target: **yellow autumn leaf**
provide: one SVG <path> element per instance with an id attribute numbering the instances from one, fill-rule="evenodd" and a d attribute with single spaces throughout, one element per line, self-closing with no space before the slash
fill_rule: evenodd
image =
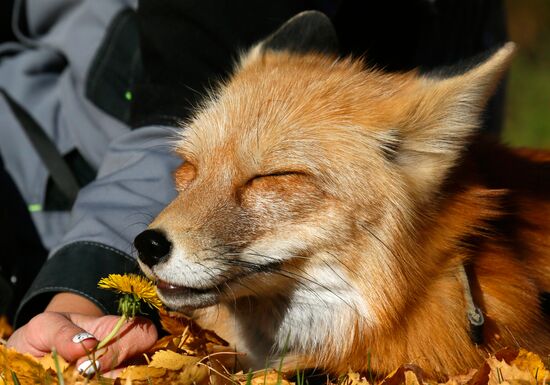
<path id="1" fill-rule="evenodd" d="M 406 371 L 404 372 L 405 380 L 405 385 L 422 385 L 423 383 L 417 378 L 416 374 L 412 371 Z"/>
<path id="2" fill-rule="evenodd" d="M 541 358 L 537 355 L 524 349 L 520 349 L 518 356 L 512 361 L 512 365 L 514 365 L 520 369 L 530 372 L 531 374 L 536 380 L 539 383 L 544 382 L 542 381 L 546 378 L 548 382 L 550 379 L 550 372 L 545 366 Z"/>
<path id="3" fill-rule="evenodd" d="M 261 372 L 254 376 L 251 380 L 251 385 L 295 385 L 284 378 L 281 378 L 280 374 L 274 371 L 267 373 Z"/>
<path id="4" fill-rule="evenodd" d="M 365 377 L 361 377 L 359 373 L 351 371 L 349 371 L 347 375 L 347 378 L 346 385 L 370 385 L 368 381 L 367 381 Z"/>
<path id="5" fill-rule="evenodd" d="M 45 370 L 49 369 L 56 373 L 57 373 L 55 360 L 52 353 L 49 354 L 44 356 L 37 359 L 37 360 L 42 366 Z M 66 370 L 69 365 L 61 356 L 57 355 L 57 361 L 59 365 L 60 369 L 62 373 Z"/>
<path id="6" fill-rule="evenodd" d="M 5 379 L 3 380 L 9 384 L 12 384 L 11 372 L 15 373 L 21 385 L 32 384 L 43 384 L 52 382 L 52 373 L 48 371 L 32 356 L 28 354 L 22 354 L 13 349 L 0 345 L 0 373 L 4 373 Z"/>
<path id="7" fill-rule="evenodd" d="M 138 366 L 132 365 L 127 367 L 120 373 L 119 378 L 128 380 L 132 381 L 134 380 L 143 381 L 154 378 L 158 378 L 164 376 L 166 372 L 166 369 L 149 367 L 145 365 L 140 365 Z"/>
<path id="8" fill-rule="evenodd" d="M 208 368 L 204 365 L 199 366 L 197 365 L 191 365 L 193 366 L 188 366 L 178 373 L 178 375 L 176 379 L 172 381 L 172 385 L 205 385 L 209 383 L 209 372 Z"/>
<path id="9" fill-rule="evenodd" d="M 166 384 L 175 385 L 207 385 L 209 381 L 209 372 L 206 366 L 191 365 L 185 367 L 181 370 L 175 371 L 162 368 L 154 368 L 142 366 L 138 366 L 128 367 L 119 377 L 123 384 L 134 385 Z"/>
<path id="10" fill-rule="evenodd" d="M 174 337 L 173 335 L 169 335 L 163 337 L 156 341 L 156 342 L 150 350 L 150 352 L 153 352 L 159 350 L 171 350 L 176 351 L 181 340 L 181 338 L 179 337 Z"/>
<path id="11" fill-rule="evenodd" d="M 181 370 L 184 366 L 188 366 L 195 365 L 200 359 L 196 357 L 182 355 L 173 351 L 167 350 L 160 350 L 155 353 L 152 358 L 150 364 L 149 362 L 149 367 L 158 368 L 162 368 L 170 370 Z"/>
<path id="12" fill-rule="evenodd" d="M 4 316 L 0 316 L 0 338 L 7 340 L 11 335 L 13 333 L 13 329 L 9 322 L 8 321 L 7 317 L 3 315 Z"/>

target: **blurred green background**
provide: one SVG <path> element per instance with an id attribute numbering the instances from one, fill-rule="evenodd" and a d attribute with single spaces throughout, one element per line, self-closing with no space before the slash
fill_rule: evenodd
<path id="1" fill-rule="evenodd" d="M 514 146 L 524 146 L 550 149 L 550 0 L 506 0 L 508 16 L 508 25 L 509 39 L 519 44 L 519 50 L 508 76 L 506 114 L 503 136 L 503 141 Z"/>

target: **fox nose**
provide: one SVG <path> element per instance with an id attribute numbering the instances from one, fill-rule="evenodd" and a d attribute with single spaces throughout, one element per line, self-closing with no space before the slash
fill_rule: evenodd
<path id="1" fill-rule="evenodd" d="M 138 252 L 139 259 L 145 264 L 150 267 L 156 264 L 163 258 L 167 256 L 171 250 L 172 244 L 161 231 L 153 229 L 149 229 L 138 234 L 134 240 L 134 245 Z"/>

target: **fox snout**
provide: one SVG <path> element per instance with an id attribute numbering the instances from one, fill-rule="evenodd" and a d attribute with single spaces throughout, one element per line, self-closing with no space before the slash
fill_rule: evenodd
<path id="1" fill-rule="evenodd" d="M 153 229 L 148 229 L 137 235 L 134 241 L 134 245 L 138 253 L 139 260 L 147 266 L 152 267 L 164 259 L 167 259 L 172 248 L 172 243 L 167 238 L 164 233 L 159 230 Z"/>

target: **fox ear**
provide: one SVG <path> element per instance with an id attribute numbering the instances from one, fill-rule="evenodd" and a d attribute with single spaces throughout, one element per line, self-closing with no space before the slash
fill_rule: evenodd
<path id="1" fill-rule="evenodd" d="M 294 16 L 286 22 L 273 33 L 261 41 L 246 54 L 241 60 L 244 63 L 252 60 L 262 53 L 268 51 L 284 51 L 301 54 L 316 52 L 321 53 L 338 55 L 339 51 L 339 45 L 337 35 L 332 23 L 326 15 L 318 11 L 311 10 L 302 12 Z"/>
<path id="2" fill-rule="evenodd" d="M 338 54 L 338 40 L 336 32 L 329 18 L 324 14 L 318 11 L 304 11 L 294 16 L 285 23 L 277 30 L 260 43 L 263 50 L 286 51 L 297 53 L 303 53 L 314 52 L 334 54 Z"/>
<path id="3" fill-rule="evenodd" d="M 420 76 L 413 86 L 404 91 L 402 103 L 405 108 L 400 114 L 401 141 L 396 159 L 407 169 L 406 174 L 412 176 L 421 191 L 426 192 L 438 185 L 439 181 L 443 180 L 460 155 L 470 137 L 478 127 L 481 114 L 488 100 L 495 90 L 504 74 L 508 68 L 515 49 L 515 43 L 507 43 L 488 58 L 479 64 L 458 75 L 444 78 L 433 74 Z"/>

